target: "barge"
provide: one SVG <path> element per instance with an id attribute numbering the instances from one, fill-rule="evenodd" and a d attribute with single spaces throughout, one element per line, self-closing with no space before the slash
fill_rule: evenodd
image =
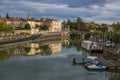
<path id="1" fill-rule="evenodd" d="M 103 53 L 103 46 L 102 46 L 96 42 L 88 40 L 84 40 L 83 42 L 82 40 L 81 47 L 92 53 Z"/>

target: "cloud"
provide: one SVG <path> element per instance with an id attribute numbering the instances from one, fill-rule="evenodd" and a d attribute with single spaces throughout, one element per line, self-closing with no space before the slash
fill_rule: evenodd
<path id="1" fill-rule="evenodd" d="M 120 17 L 120 1 L 118 0 L 75 0 L 73 1 L 69 0 L 63 1 L 65 0 L 39 0 L 41 1 L 35 0 L 22 0 L 18 1 L 14 0 L 4 0 L 0 1 L 0 10 L 1 10 L 0 14 L 4 14 L 8 12 L 9 14 L 10 12 L 11 16 L 20 16 L 27 17 L 27 14 L 29 10 L 30 12 L 32 17 L 40 18 L 45 16 L 48 17 L 49 17 L 62 20 L 69 19 L 67 18 L 75 20 L 78 16 L 79 17 L 83 18 L 83 20 L 89 22 L 93 21 L 101 23 L 101 22 L 108 23 L 114 22 L 119 20 L 120 19 L 119 15 Z M 9 7 L 7 6 L 8 4 L 9 6 Z"/>

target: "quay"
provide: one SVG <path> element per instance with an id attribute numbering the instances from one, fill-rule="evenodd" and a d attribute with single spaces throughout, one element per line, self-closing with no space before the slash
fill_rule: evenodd
<path id="1" fill-rule="evenodd" d="M 108 70 L 120 70 L 120 61 L 115 61 L 111 59 L 106 59 L 102 57 L 100 57 L 98 58 L 101 63 L 106 66 Z"/>
<path id="2" fill-rule="evenodd" d="M 33 41 L 37 39 L 39 39 L 43 40 L 47 38 L 54 38 L 56 36 L 61 37 L 59 36 L 64 37 L 68 36 L 69 38 L 69 36 L 68 32 L 47 32 L 49 33 L 36 34 L 32 35 L 28 37 L 16 39 L 4 41 L 1 41 L 0 44 L 1 45 L 9 44 L 16 43 L 29 41 Z"/>

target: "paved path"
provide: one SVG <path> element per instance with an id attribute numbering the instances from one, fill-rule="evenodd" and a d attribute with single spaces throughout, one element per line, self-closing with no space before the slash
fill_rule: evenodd
<path id="1" fill-rule="evenodd" d="M 35 34 L 37 35 L 32 35 L 29 37 L 19 39 L 13 40 L 8 41 L 10 40 L 6 41 L 4 41 L 0 42 L 0 46 L 1 45 L 12 43 L 22 42 L 32 40 L 39 38 L 41 35 L 42 34 Z"/>

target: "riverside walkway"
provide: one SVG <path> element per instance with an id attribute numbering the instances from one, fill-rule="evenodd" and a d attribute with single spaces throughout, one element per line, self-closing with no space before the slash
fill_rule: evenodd
<path id="1" fill-rule="evenodd" d="M 14 40 L 13 38 L 13 40 L 1 41 L 0 44 L 1 45 L 13 43 L 22 42 L 33 40 L 38 38 L 42 35 L 40 34 L 35 34 L 37 35 L 32 35 L 28 37 L 17 39 Z"/>
<path id="2" fill-rule="evenodd" d="M 64 37 L 69 36 L 67 32 L 48 32 L 46 33 L 38 34 L 30 35 L 32 36 L 22 38 L 9 40 L 2 41 L 1 40 L 0 45 L 8 44 L 21 42 L 30 41 L 34 41 L 34 40 L 39 38 L 42 39 L 50 37 L 60 36 Z"/>

